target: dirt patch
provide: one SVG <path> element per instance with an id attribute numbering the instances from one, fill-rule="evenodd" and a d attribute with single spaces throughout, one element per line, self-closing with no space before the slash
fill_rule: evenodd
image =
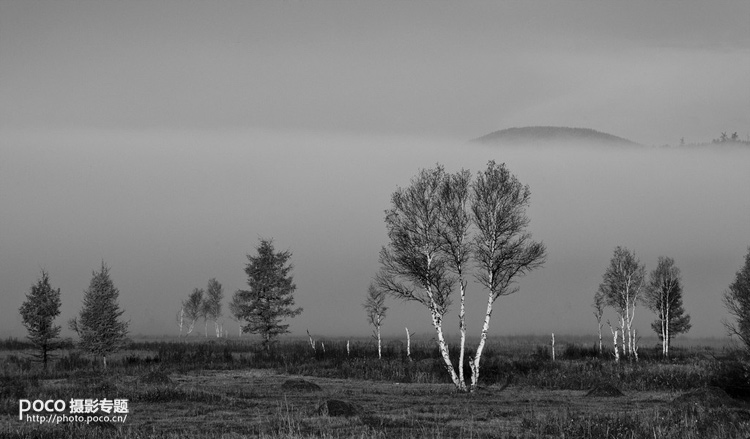
<path id="1" fill-rule="evenodd" d="M 587 392 L 586 397 L 621 397 L 625 395 L 617 388 L 610 384 L 604 384 L 600 384 L 595 386 Z"/>
<path id="2" fill-rule="evenodd" d="M 341 416 L 345 417 L 356 416 L 362 411 L 353 404 L 340 400 L 328 400 L 318 407 L 318 414 L 336 417 Z"/>
<path id="3" fill-rule="evenodd" d="M 282 383 L 281 387 L 283 390 L 300 391 L 308 392 L 317 391 L 321 391 L 322 389 L 320 386 L 312 382 L 301 379 L 289 379 Z"/>
<path id="4" fill-rule="evenodd" d="M 157 370 L 153 370 L 146 374 L 139 377 L 138 382 L 145 384 L 171 384 L 172 381 L 167 374 L 161 371 Z"/>
<path id="5" fill-rule="evenodd" d="M 723 389 L 716 387 L 706 387 L 688 392 L 672 400 L 672 404 L 677 407 L 697 405 L 708 408 L 727 407 L 739 407 L 739 402 L 731 398 Z"/>

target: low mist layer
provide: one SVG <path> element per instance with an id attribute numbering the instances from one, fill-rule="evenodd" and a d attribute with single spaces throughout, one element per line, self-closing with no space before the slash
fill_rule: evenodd
<path id="1" fill-rule="evenodd" d="M 378 251 L 387 241 L 383 219 L 392 192 L 422 169 L 441 163 L 451 172 L 464 168 L 477 173 L 491 159 L 504 163 L 532 191 L 530 233 L 548 247 L 548 263 L 521 280 L 519 293 L 497 300 L 489 333 L 493 335 L 536 333 L 595 333 L 596 323 L 589 306 L 616 245 L 629 247 L 651 271 L 659 256 L 671 256 L 684 275 L 684 308 L 692 317 L 691 336 L 723 336 L 721 294 L 733 278 L 750 243 L 749 150 L 616 149 L 566 144 L 548 148 L 499 147 L 436 139 L 373 137 L 252 131 L 178 133 L 166 131 L 62 131 L 44 136 L 22 131 L 5 133 L 0 148 L 0 221 L 1 334 L 24 336 L 18 309 L 43 268 L 49 272 L 52 285 L 62 289 L 61 324 L 77 314 L 92 273 L 105 260 L 134 334 L 177 334 L 175 315 L 189 293 L 215 276 L 224 286 L 226 298 L 245 285 L 244 264 L 260 238 L 273 238 L 277 249 L 292 250 L 297 302 L 305 311 L 291 322 L 291 332 L 362 337 L 370 332 L 361 306 L 371 277 L 378 271 Z M 430 333 L 429 313 L 416 304 L 399 305 L 391 299 L 383 328 L 385 334 L 401 335 L 407 325 L 411 331 Z M 479 334 L 486 294 L 474 283 L 467 293 L 469 335 Z M 652 313 L 639 306 L 634 321 L 640 335 L 651 334 Z M 446 319 L 445 330 L 455 334 L 459 323 L 454 311 Z M 225 328 L 236 334 L 236 323 L 225 316 Z M 604 317 L 615 320 L 610 309 Z"/>

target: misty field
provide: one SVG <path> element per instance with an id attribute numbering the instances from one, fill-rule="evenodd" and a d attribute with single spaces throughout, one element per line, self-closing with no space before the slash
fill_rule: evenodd
<path id="1" fill-rule="evenodd" d="M 346 340 L 327 340 L 314 351 L 306 339 L 280 342 L 270 353 L 249 340 L 132 342 L 128 349 L 113 357 L 106 371 L 95 361 L 71 349 L 60 353 L 47 372 L 31 360 L 26 343 L 7 339 L 0 350 L 0 414 L 0 436 L 13 438 L 238 437 L 552 437 L 615 438 L 657 437 L 678 438 L 744 438 L 750 435 L 750 368 L 739 351 L 713 347 L 676 348 L 671 360 L 661 360 L 659 347 L 642 347 L 640 362 L 615 364 L 609 351 L 599 357 L 596 346 L 565 342 L 561 336 L 555 361 L 541 338 L 506 338 L 493 340 L 482 362 L 482 378 L 478 392 L 456 393 L 434 343 L 427 340 L 412 343 L 410 360 L 401 341 L 387 341 L 380 361 L 372 341 L 353 341 L 347 354 Z M 68 400 L 72 398 L 129 399 L 130 412 L 125 423 L 88 425 L 82 424 L 41 425 L 18 419 L 19 399 Z"/>

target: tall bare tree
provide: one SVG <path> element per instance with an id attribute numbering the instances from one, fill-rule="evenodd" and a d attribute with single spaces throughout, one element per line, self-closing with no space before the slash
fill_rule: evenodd
<path id="1" fill-rule="evenodd" d="M 667 257 L 659 257 L 657 268 L 650 273 L 650 279 L 645 291 L 644 302 L 657 316 L 657 320 L 652 323 L 652 327 L 662 341 L 662 353 L 664 357 L 668 357 L 672 338 L 681 333 L 687 332 L 691 327 L 689 315 L 685 314 L 682 302 L 682 287 L 680 270 L 674 264 L 674 259 Z"/>
<path id="2" fill-rule="evenodd" d="M 512 294 L 518 291 L 516 280 L 530 271 L 543 265 L 546 258 L 546 248 L 542 243 L 531 240 L 531 235 L 526 230 L 530 220 L 526 214 L 526 209 L 529 204 L 531 195 L 529 187 L 522 184 L 503 164 L 497 165 L 494 161 L 490 161 L 485 171 L 479 174 L 473 185 L 473 198 L 472 212 L 477 231 L 474 241 L 475 249 L 475 258 L 480 270 L 477 274 L 477 279 L 487 290 L 487 305 L 479 343 L 475 356 L 471 363 L 472 373 L 472 390 L 478 385 L 480 361 L 485 344 L 494 302 L 500 297 Z"/>
<path id="3" fill-rule="evenodd" d="M 735 322 L 733 323 L 725 320 L 724 324 L 730 336 L 734 335 L 738 336 L 745 345 L 746 349 L 750 350 L 750 246 L 743 266 L 737 273 L 734 281 L 730 284 L 723 297 L 723 301 L 730 315 L 734 316 Z"/>
<path id="4" fill-rule="evenodd" d="M 603 281 L 599 287 L 606 300 L 607 305 L 613 307 L 618 314 L 620 321 L 622 347 L 623 353 L 632 356 L 636 355 L 635 343 L 632 328 L 636 305 L 645 287 L 645 268 L 636 257 L 634 253 L 625 248 L 618 246 L 603 276 Z M 627 349 L 625 333 L 627 329 Z"/>
<path id="5" fill-rule="evenodd" d="M 381 269 L 375 279 L 376 287 L 401 300 L 418 302 L 429 310 L 433 326 L 436 332 L 438 347 L 452 381 L 459 390 L 466 390 L 465 383 L 460 381 L 450 358 L 448 347 L 443 330 L 443 320 L 451 302 L 450 296 L 456 280 L 448 273 L 448 260 L 443 251 L 440 229 L 443 223 L 439 201 L 445 173 L 440 165 L 433 169 L 423 169 L 411 180 L 411 184 L 406 188 L 398 188 L 392 195 L 391 200 L 392 208 L 386 211 L 385 221 L 390 243 L 381 249 L 380 258 Z"/>
<path id="6" fill-rule="evenodd" d="M 188 319 L 189 323 L 186 336 L 190 334 L 194 329 L 196 321 L 201 317 L 203 309 L 204 294 L 204 290 L 200 288 L 195 288 L 186 301 L 183 302 L 183 306 L 184 316 Z"/>
<path id="7" fill-rule="evenodd" d="M 382 358 L 382 349 L 381 330 L 382 322 L 385 317 L 388 308 L 384 305 L 386 293 L 376 288 L 374 284 L 371 283 L 368 289 L 368 294 L 363 305 L 367 315 L 368 321 L 374 328 L 374 335 L 377 341 L 378 349 L 378 359 Z"/>
<path id="8" fill-rule="evenodd" d="M 593 313 L 597 321 L 598 327 L 598 342 L 599 352 L 600 356 L 603 352 L 602 339 L 602 321 L 605 305 L 605 299 L 603 293 L 599 289 L 594 296 L 594 301 L 591 307 L 594 309 Z"/>
<path id="9" fill-rule="evenodd" d="M 472 373 L 471 390 L 477 389 L 481 357 L 486 341 L 493 304 L 499 297 L 517 292 L 515 282 L 519 277 L 543 264 L 546 250 L 543 244 L 532 241 L 526 230 L 529 220 L 525 213 L 530 197 L 529 188 L 521 184 L 504 166 L 491 161 L 472 183 L 466 170 L 450 176 L 439 164 L 433 169 L 421 170 L 406 189 L 400 188 L 392 195 L 392 208 L 386 212 L 386 225 L 391 243 L 380 252 L 381 271 L 376 278 L 377 287 L 400 299 L 417 301 L 429 309 L 437 336 L 437 342 L 447 370 L 458 390 L 468 390 L 463 374 L 463 360 L 466 328 L 464 308 L 470 260 L 477 267 L 476 278 L 488 291 L 487 308 L 476 355 L 470 361 Z M 461 339 L 459 349 L 459 374 L 455 371 L 444 335 L 442 324 L 457 282 L 461 296 L 461 309 L 458 316 Z"/>
<path id="10" fill-rule="evenodd" d="M 242 306 L 243 301 L 238 290 L 233 294 L 232 299 L 228 305 L 230 317 L 238 323 L 238 337 L 241 337 L 242 331 L 242 313 L 243 315 Z"/>
<path id="11" fill-rule="evenodd" d="M 439 193 L 439 208 L 442 226 L 438 228 L 442 246 L 442 250 L 446 257 L 447 268 L 456 276 L 459 287 L 459 325 L 460 337 L 458 369 L 459 381 L 465 383 L 464 371 L 466 336 L 465 302 L 468 283 L 467 279 L 468 265 L 471 254 L 471 242 L 469 238 L 469 232 L 472 222 L 469 210 L 471 182 L 471 173 L 467 170 L 463 170 L 454 174 L 445 175 Z"/>
<path id="12" fill-rule="evenodd" d="M 222 315 L 222 309 L 223 289 L 221 284 L 215 278 L 211 278 L 208 283 L 204 300 L 203 306 L 205 318 L 212 320 L 215 326 L 216 337 L 221 337 L 221 328 L 218 320 Z"/>

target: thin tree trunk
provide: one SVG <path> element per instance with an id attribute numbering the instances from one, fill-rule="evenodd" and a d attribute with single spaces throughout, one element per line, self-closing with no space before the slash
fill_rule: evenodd
<path id="1" fill-rule="evenodd" d="M 380 325 L 377 326 L 377 330 L 378 350 L 378 358 L 381 359 L 382 359 L 381 339 Z"/>
<path id="2" fill-rule="evenodd" d="M 479 343 L 475 356 L 470 364 L 472 372 L 471 385 L 471 389 L 473 392 L 477 388 L 480 369 L 480 363 L 481 357 L 486 341 L 488 329 L 492 311 L 493 301 L 493 294 L 491 291 L 488 295 L 488 300 L 486 312 Z"/>
<path id="3" fill-rule="evenodd" d="M 460 338 L 460 346 L 458 367 L 459 379 L 465 387 L 464 367 L 465 357 L 466 329 L 465 318 L 465 299 L 466 283 L 461 279 L 461 275 L 459 273 L 460 293 L 460 309 L 459 316 Z"/>
<path id="4" fill-rule="evenodd" d="M 598 323 L 598 327 L 599 345 L 599 355 L 601 356 L 603 352 L 602 339 L 602 325 L 600 320 Z"/>
<path id="5" fill-rule="evenodd" d="M 447 343 L 445 340 L 442 329 L 442 316 L 433 308 L 431 311 L 433 325 L 436 331 L 438 339 L 438 345 L 447 370 L 450 376 L 452 381 L 457 388 L 462 391 L 465 391 L 465 384 L 461 383 L 451 362 Z"/>
<path id="6" fill-rule="evenodd" d="M 410 334 L 408 330 L 408 327 L 405 327 L 406 332 L 407 344 L 407 357 L 411 362 L 410 351 Z"/>

